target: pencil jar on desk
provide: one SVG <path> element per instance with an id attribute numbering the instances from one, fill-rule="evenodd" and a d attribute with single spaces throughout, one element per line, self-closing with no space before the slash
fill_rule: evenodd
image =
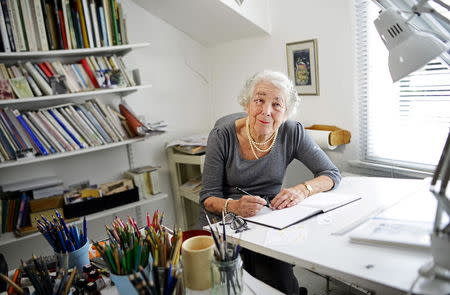
<path id="1" fill-rule="evenodd" d="M 87 235 L 87 225 L 86 218 L 83 219 L 82 230 L 73 225 L 67 225 L 64 220 L 63 216 L 55 209 L 56 218 L 55 216 L 51 222 L 43 216 L 37 222 L 37 228 L 52 247 L 56 255 L 60 257 L 60 260 L 64 268 L 72 268 L 76 266 L 78 269 L 82 269 L 84 265 L 90 264 L 89 257 L 89 248 L 90 246 Z"/>
<path id="2" fill-rule="evenodd" d="M 217 295 L 233 295 L 242 294 L 243 286 L 243 282 L 242 278 L 243 272 L 242 261 L 239 255 L 232 260 L 226 261 L 218 260 L 214 259 L 211 264 L 211 272 L 212 290 L 212 294 Z"/>

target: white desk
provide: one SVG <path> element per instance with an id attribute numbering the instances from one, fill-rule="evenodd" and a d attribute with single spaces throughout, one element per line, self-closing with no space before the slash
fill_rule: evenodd
<path id="1" fill-rule="evenodd" d="M 358 221 L 374 215 L 393 204 L 416 193 L 427 193 L 428 185 L 422 180 L 413 180 L 367 177 L 345 177 L 336 191 L 341 192 L 361 195 L 362 199 L 333 211 L 317 216 L 281 231 L 249 223 L 251 229 L 243 233 L 241 237 L 241 245 L 246 248 L 305 268 L 326 275 L 330 276 L 361 287 L 379 294 L 399 294 L 407 292 L 417 276 L 419 267 L 431 259 L 429 250 L 389 246 L 382 246 L 366 245 L 351 243 L 348 236 L 348 232 L 340 235 L 334 234 L 348 227 Z M 414 289 L 414 293 L 421 294 L 445 294 L 450 293 L 450 283 L 420 279 Z M 233 235 L 234 239 L 238 237 L 237 233 Z"/>

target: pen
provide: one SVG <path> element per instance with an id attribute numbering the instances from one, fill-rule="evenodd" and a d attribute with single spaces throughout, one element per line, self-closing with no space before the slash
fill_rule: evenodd
<path id="1" fill-rule="evenodd" d="M 235 187 L 235 189 L 247 195 L 251 195 L 251 194 L 244 190 L 238 187 Z M 266 207 L 270 208 L 270 203 L 268 199 L 268 197 L 263 197 L 263 198 L 266 202 L 267 203 L 263 206 L 267 206 Z"/>

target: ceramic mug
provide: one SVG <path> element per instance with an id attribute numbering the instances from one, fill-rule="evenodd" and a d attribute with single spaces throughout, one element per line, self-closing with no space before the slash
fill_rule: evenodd
<path id="1" fill-rule="evenodd" d="M 205 290 L 211 288 L 211 281 L 210 268 L 214 253 L 214 239 L 210 236 L 196 236 L 186 240 L 182 245 L 182 258 L 184 279 L 185 287 L 194 290 Z"/>

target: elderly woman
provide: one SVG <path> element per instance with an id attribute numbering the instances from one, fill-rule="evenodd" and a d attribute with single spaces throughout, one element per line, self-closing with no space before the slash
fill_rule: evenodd
<path id="1" fill-rule="evenodd" d="M 279 210 L 294 206 L 306 198 L 317 193 L 330 190 L 338 185 L 340 178 L 339 171 L 322 150 L 308 136 L 300 122 L 287 120 L 289 116 L 295 112 L 300 100 L 291 81 L 282 72 L 264 71 L 254 75 L 246 82 L 239 99 L 246 113 L 236 114 L 219 119 L 209 135 L 203 175 L 203 188 L 200 194 L 200 202 L 208 212 L 220 215 L 222 211 L 231 212 L 243 217 L 255 216 L 267 202 L 260 196 L 268 196 L 271 208 Z M 287 294 L 298 294 L 299 289 L 292 265 L 263 255 L 246 250 L 242 252 L 244 267 L 252 275 Z M 282 183 L 287 167 L 294 159 L 299 160 L 314 174 L 314 178 L 290 187 L 282 189 Z M 251 194 L 247 196 L 235 188 L 239 188 Z M 202 225 L 206 224 L 201 220 Z"/>

